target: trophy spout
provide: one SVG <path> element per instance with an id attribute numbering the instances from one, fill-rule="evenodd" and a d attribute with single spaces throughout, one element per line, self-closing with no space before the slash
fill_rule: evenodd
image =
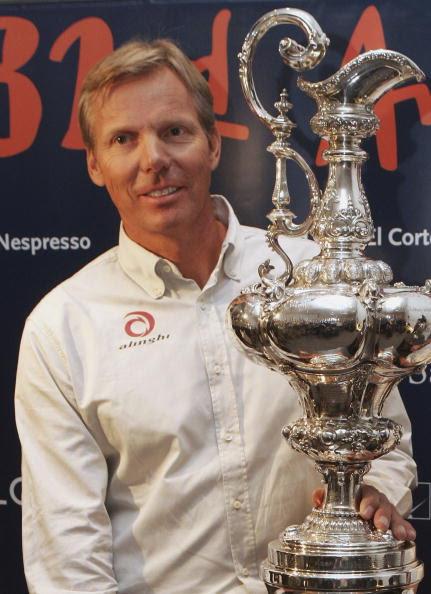
<path id="1" fill-rule="evenodd" d="M 396 86 L 414 77 L 417 81 L 423 80 L 425 76 L 422 70 L 411 60 L 398 52 L 387 50 L 373 50 L 360 55 L 351 61 L 326 80 L 314 84 L 303 79 L 299 79 L 298 84 L 301 89 L 314 98 L 320 104 L 332 109 L 343 106 L 361 105 L 365 107 L 372 108 L 380 97 Z"/>

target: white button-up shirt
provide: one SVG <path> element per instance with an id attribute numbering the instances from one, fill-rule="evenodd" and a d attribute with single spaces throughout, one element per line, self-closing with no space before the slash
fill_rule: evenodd
<path id="1" fill-rule="evenodd" d="M 289 524 L 302 521 L 310 507 L 310 493 L 320 482 L 310 460 L 289 448 L 280 436 L 281 427 L 302 415 L 295 395 L 284 377 L 252 362 L 234 348 L 225 326 L 226 307 L 243 287 L 257 280 L 257 265 L 267 258 L 278 259 L 265 244 L 263 231 L 240 226 L 230 207 L 215 197 L 216 212 L 229 226 L 217 266 L 202 291 L 194 281 L 183 278 L 175 265 L 141 248 L 121 230 L 119 246 L 105 253 L 47 295 L 28 318 L 22 341 L 16 392 L 17 421 L 23 448 L 23 538 L 26 575 L 31 594 L 218 594 L 266 593 L 258 575 L 259 564 L 266 556 L 267 543 Z M 409 485 L 416 472 L 408 451 L 409 423 L 398 395 L 391 398 L 389 414 L 407 427 L 402 447 L 376 463 L 369 479 L 405 509 L 409 501 Z M 315 252 L 315 246 L 305 240 L 287 241 L 288 256 L 295 262 Z"/>

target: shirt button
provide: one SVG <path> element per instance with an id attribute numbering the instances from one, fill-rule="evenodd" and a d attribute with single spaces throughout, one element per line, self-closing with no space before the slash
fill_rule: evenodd
<path id="1" fill-rule="evenodd" d="M 205 304 L 201 304 L 200 306 L 200 310 L 202 311 L 206 311 L 206 307 L 207 308 Z"/>
<path id="2" fill-rule="evenodd" d="M 247 568 L 242 568 L 241 573 L 242 576 L 247 577 L 249 576 L 249 572 Z"/>
<path id="3" fill-rule="evenodd" d="M 235 500 L 233 504 L 233 508 L 237 510 L 241 509 L 242 505 L 242 503 L 239 499 Z"/>
<path id="4" fill-rule="evenodd" d="M 231 442 L 233 438 L 231 434 L 229 433 L 225 433 L 224 436 L 224 441 L 227 442 Z"/>
<path id="5" fill-rule="evenodd" d="M 221 373 L 221 366 L 217 364 L 216 366 L 215 364 L 214 371 L 217 376 L 218 375 Z"/>

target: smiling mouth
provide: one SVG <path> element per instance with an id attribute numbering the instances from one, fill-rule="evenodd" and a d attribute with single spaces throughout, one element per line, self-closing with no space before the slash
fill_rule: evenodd
<path id="1" fill-rule="evenodd" d="M 165 188 L 160 190 L 156 190 L 149 192 L 146 193 L 147 196 L 154 197 L 161 197 L 168 196 L 172 194 L 173 194 L 179 190 L 179 187 L 170 186 L 170 187 Z"/>

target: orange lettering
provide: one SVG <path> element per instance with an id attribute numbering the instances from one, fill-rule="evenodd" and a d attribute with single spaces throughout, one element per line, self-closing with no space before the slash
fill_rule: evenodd
<path id="1" fill-rule="evenodd" d="M 16 155 L 28 149 L 32 144 L 36 136 L 42 116 L 42 105 L 40 95 L 36 87 L 28 77 L 16 70 L 27 63 L 34 54 L 37 48 L 39 40 L 39 34 L 34 24 L 28 20 L 18 17 L 0 17 L 0 29 L 5 30 L 5 35 L 3 45 L 3 60 L 0 65 L 0 82 L 8 85 L 9 107 L 9 137 L 0 139 L 0 157 L 6 157 Z"/>
<path id="2" fill-rule="evenodd" d="M 227 47 L 228 27 L 232 13 L 226 9 L 219 11 L 214 20 L 212 30 L 212 51 L 210 55 L 202 57 L 193 62 L 201 72 L 209 72 L 208 82 L 214 98 L 214 111 L 216 115 L 225 115 L 227 111 L 228 107 L 229 84 L 228 79 L 228 62 Z M 239 140 L 247 140 L 249 133 L 248 127 L 238 124 L 221 121 L 217 121 L 217 127 L 221 135 Z"/>
<path id="3" fill-rule="evenodd" d="M 365 9 L 358 22 L 352 35 L 341 64 L 343 66 L 360 54 L 363 50 L 366 51 L 376 49 L 386 48 L 383 26 L 378 9 L 372 5 Z"/>
<path id="4" fill-rule="evenodd" d="M 106 22 L 99 18 L 89 17 L 76 22 L 66 29 L 58 38 L 52 47 L 50 54 L 50 59 L 60 63 L 72 45 L 78 40 L 80 44 L 79 58 L 74 96 L 69 126 L 62 142 L 63 147 L 71 149 L 82 149 L 84 146 L 78 123 L 77 111 L 80 89 L 84 78 L 92 66 L 113 50 L 113 40 L 111 31 Z"/>
<path id="5" fill-rule="evenodd" d="M 397 149 L 397 133 L 395 111 L 395 105 L 404 101 L 412 99 L 416 100 L 420 118 L 421 125 L 431 125 L 431 95 L 428 87 L 424 84 L 413 84 L 392 91 L 381 98 L 376 106 L 375 111 L 381 122 L 381 126 L 376 135 L 377 148 L 381 166 L 385 169 L 391 171 L 396 170 L 398 166 Z"/>

